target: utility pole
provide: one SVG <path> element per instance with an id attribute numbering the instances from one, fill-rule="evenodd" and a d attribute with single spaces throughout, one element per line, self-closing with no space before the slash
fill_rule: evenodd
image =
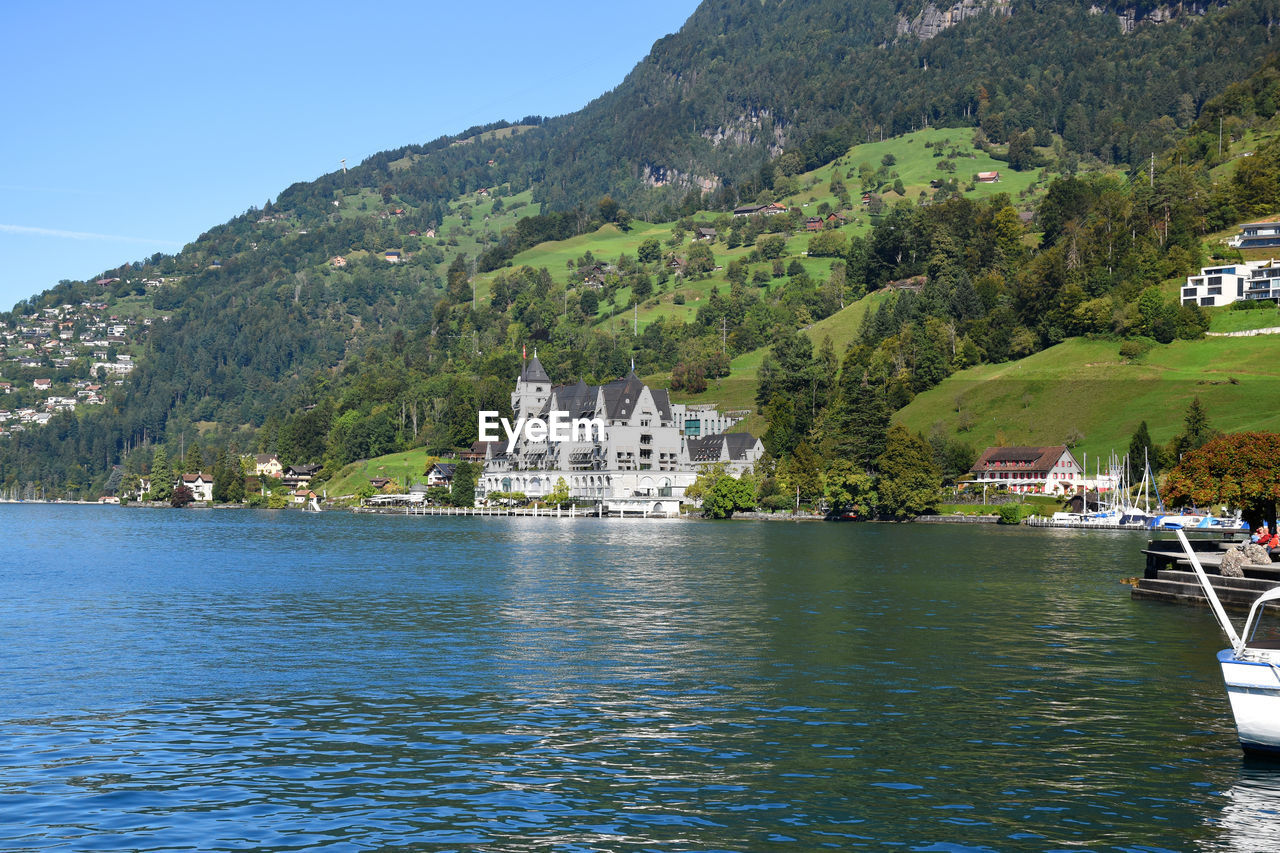
<path id="1" fill-rule="evenodd" d="M 1218 151 L 1218 155 L 1221 159 L 1222 151 L 1222 138 L 1223 122 L 1223 118 L 1220 114 L 1219 128 Z"/>
<path id="2" fill-rule="evenodd" d="M 727 317 L 722 317 L 722 354 L 727 355 Z"/>
<path id="3" fill-rule="evenodd" d="M 1149 184 L 1152 188 L 1154 185 L 1154 154 L 1152 152 L 1150 162 L 1150 173 Z"/>

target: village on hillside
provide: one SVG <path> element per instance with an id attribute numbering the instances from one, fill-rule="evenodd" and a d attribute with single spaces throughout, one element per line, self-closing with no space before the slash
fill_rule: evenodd
<path id="1" fill-rule="evenodd" d="M 0 417 L 0 436 L 47 423 L 55 413 L 75 411 L 78 407 L 104 405 L 107 386 L 120 386 L 135 367 L 135 360 L 153 319 L 110 315 L 106 302 L 84 302 L 47 308 L 16 317 L 13 326 L 0 329 Z M 105 287 L 115 280 L 106 280 Z"/>

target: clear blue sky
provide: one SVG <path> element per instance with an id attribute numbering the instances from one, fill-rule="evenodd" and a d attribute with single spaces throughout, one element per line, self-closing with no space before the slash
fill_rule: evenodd
<path id="1" fill-rule="evenodd" d="M 6 5 L 0 66 L 6 116 L 0 150 L 0 310 L 66 279 L 81 279 L 157 252 L 174 253 L 203 231 L 275 196 L 293 182 L 310 180 L 379 151 L 432 139 L 489 121 L 572 112 L 617 85 L 659 37 L 677 30 L 697 6 L 696 0 L 654 0 L 641 6 L 572 0 L 543 4 L 494 0 L 482 3 L 291 2 L 77 2 L 20 0 Z"/>

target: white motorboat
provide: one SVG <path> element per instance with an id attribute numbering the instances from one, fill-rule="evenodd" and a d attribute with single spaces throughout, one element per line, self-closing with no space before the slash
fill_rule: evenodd
<path id="1" fill-rule="evenodd" d="M 1237 634 L 1211 583 L 1183 531 L 1179 528 L 1176 533 L 1204 590 L 1210 606 L 1232 645 L 1217 655 L 1236 725 L 1240 744 L 1246 753 L 1280 757 L 1280 587 L 1266 591 L 1253 602 L 1242 633 Z"/>

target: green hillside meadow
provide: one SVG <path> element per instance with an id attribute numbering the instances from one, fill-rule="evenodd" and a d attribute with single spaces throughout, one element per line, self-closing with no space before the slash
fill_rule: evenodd
<path id="1" fill-rule="evenodd" d="M 1222 431 L 1280 431 L 1280 382 L 1276 379 L 1280 338 L 1274 335 L 1242 338 L 1209 338 L 1155 347 L 1139 360 L 1127 362 L 1118 356 L 1119 342 L 1073 339 L 1016 362 L 975 367 L 957 373 L 917 397 L 894 418 L 911 429 L 928 434 L 936 430 L 980 448 L 995 444 L 1062 444 L 1073 432 L 1083 436 L 1075 448 L 1076 454 L 1087 453 L 1089 457 L 1126 452 L 1131 435 L 1144 419 L 1156 443 L 1169 442 L 1182 428 L 1185 409 L 1196 396 L 1208 411 L 1212 427 Z"/>

